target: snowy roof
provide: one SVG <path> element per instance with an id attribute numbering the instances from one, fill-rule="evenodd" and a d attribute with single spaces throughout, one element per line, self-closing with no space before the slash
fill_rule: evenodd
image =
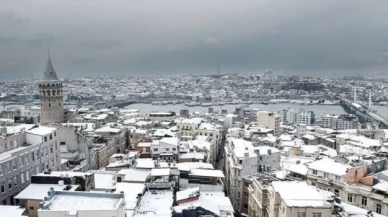
<path id="1" fill-rule="evenodd" d="M 178 201 L 190 198 L 195 196 L 199 196 L 199 187 L 194 187 L 196 188 L 190 188 L 185 190 L 179 191 L 176 193 L 176 200 Z"/>
<path id="2" fill-rule="evenodd" d="M 323 158 L 323 159 L 316 161 L 312 162 L 308 167 L 310 169 L 320 171 L 327 173 L 332 174 L 339 176 L 343 176 L 348 172 L 346 171 L 352 167 L 350 167 L 341 163 L 336 162 L 332 159 L 327 158 Z"/>
<path id="3" fill-rule="evenodd" d="M 94 174 L 95 188 L 98 189 L 113 189 L 116 183 L 116 174 L 108 173 L 96 173 Z"/>
<path id="4" fill-rule="evenodd" d="M 160 143 L 164 143 L 177 146 L 179 142 L 179 139 L 175 137 L 164 137 L 166 138 L 161 138 L 163 139 L 159 140 Z"/>
<path id="5" fill-rule="evenodd" d="M 201 169 L 199 168 L 206 169 L 213 169 L 213 168 L 212 164 L 208 163 L 196 162 L 184 162 L 182 163 L 178 163 L 176 164 L 177 168 L 181 171 L 190 171 L 192 169 Z"/>
<path id="6" fill-rule="evenodd" d="M 152 169 L 151 172 L 151 176 L 169 176 L 170 174 L 170 170 L 169 168 L 166 168 L 162 169 Z"/>
<path id="7" fill-rule="evenodd" d="M 37 176 L 44 176 L 61 177 L 83 177 L 87 176 L 92 175 L 92 173 L 86 172 L 87 173 L 81 172 L 77 172 L 61 171 L 53 171 L 49 174 L 41 173 L 34 175 Z"/>
<path id="8" fill-rule="evenodd" d="M 51 189 L 49 188 L 54 188 L 54 191 L 62 191 L 66 188 L 66 184 L 61 186 L 57 184 L 31 184 L 23 190 L 16 196 L 15 195 L 15 199 L 35 200 L 42 200 L 47 196 L 47 192 Z M 79 185 L 72 185 L 72 189 L 70 189 L 70 191 L 74 191 L 78 186 Z"/>
<path id="9" fill-rule="evenodd" d="M 137 159 L 136 160 L 136 168 L 138 168 L 151 169 L 155 167 L 155 163 L 153 159 L 149 158 L 139 158 Z"/>
<path id="10" fill-rule="evenodd" d="M 185 119 L 180 122 L 180 123 L 185 124 L 199 124 L 203 121 L 202 120 L 201 118 L 192 118 L 190 119 Z"/>
<path id="11" fill-rule="evenodd" d="M 135 210 L 134 215 L 134 217 L 170 217 L 172 216 L 172 212 L 171 208 L 174 200 L 173 199 L 173 192 L 171 191 L 147 191 L 141 199 L 141 200 L 138 206 Z"/>
<path id="12" fill-rule="evenodd" d="M 101 132 L 107 132 L 114 133 L 118 133 L 123 129 L 117 128 L 113 128 L 110 126 L 105 126 L 96 130 L 95 131 L 96 133 Z"/>
<path id="13" fill-rule="evenodd" d="M 217 170 L 201 169 L 191 169 L 189 175 L 197 176 L 208 177 L 214 177 L 223 178 L 225 177 L 222 171 L 221 170 Z"/>
<path id="14" fill-rule="evenodd" d="M 129 182 L 146 182 L 151 173 L 151 171 L 149 170 L 128 169 L 123 169 L 119 171 L 118 174 L 125 174 L 124 179 L 124 181 Z"/>
<path id="15" fill-rule="evenodd" d="M 73 194 L 60 194 L 56 193 L 50 201 L 48 205 L 49 206 L 48 210 L 69 211 L 69 214 L 75 215 L 79 210 L 116 210 L 120 202 L 122 202 L 121 198 L 117 197 L 111 197 L 112 193 L 104 193 L 107 197 L 101 196 L 104 195 L 100 193 L 78 192 Z M 46 194 L 47 196 L 47 191 Z"/>
<path id="16" fill-rule="evenodd" d="M 22 215 L 25 210 L 25 208 L 21 208 L 20 206 L 12 206 L 0 205 L 0 209 L 2 213 L 2 217 L 23 217 L 26 215 Z"/>
<path id="17" fill-rule="evenodd" d="M 6 130 L 7 132 L 5 133 L 10 134 L 18 133 L 24 130 L 25 131 L 29 130 L 30 129 L 36 125 L 32 124 L 20 124 L 22 125 L 10 126 L 6 126 Z"/>
<path id="18" fill-rule="evenodd" d="M 276 181 L 272 183 L 274 191 L 279 193 L 283 201 L 290 207 L 314 207 L 327 208 L 331 208 L 331 203 L 327 202 L 323 195 L 319 193 L 316 187 L 308 185 L 306 182 L 286 182 Z"/>
<path id="19" fill-rule="evenodd" d="M 137 200 L 138 194 L 143 194 L 143 193 L 145 189 L 145 184 L 137 183 L 131 183 L 119 182 L 121 183 L 117 183 L 115 187 L 116 189 L 116 193 L 124 192 L 125 195 L 126 209 L 135 209 L 138 199 Z"/>
<path id="20" fill-rule="evenodd" d="M 286 164 L 288 165 L 284 165 L 284 169 L 287 171 L 288 171 L 302 175 L 306 176 L 308 171 L 308 167 L 306 165 L 300 164 Z"/>
<path id="21" fill-rule="evenodd" d="M 377 184 L 372 187 L 373 189 L 378 190 L 384 192 L 388 192 L 388 182 L 381 182 Z"/>
<path id="22" fill-rule="evenodd" d="M 205 157 L 206 156 L 202 153 L 198 153 L 193 152 L 189 153 L 182 154 L 178 157 L 181 159 L 194 159 L 203 160 Z"/>
<path id="23" fill-rule="evenodd" d="M 354 217 L 366 217 L 369 210 L 363 209 L 357 206 L 352 205 L 347 203 L 343 203 L 343 201 L 341 204 L 344 212 L 348 214 L 349 216 Z M 373 214 L 373 217 L 385 217 L 387 216 L 380 214 L 375 213 L 377 212 L 372 212 Z M 372 215 L 370 215 L 371 217 L 372 217 Z"/>
<path id="24" fill-rule="evenodd" d="M 87 119 L 96 120 L 102 120 L 108 117 L 108 114 L 88 114 L 83 118 Z"/>
<path id="25" fill-rule="evenodd" d="M 216 130 L 216 129 L 215 125 L 208 123 L 201 123 L 198 128 L 200 130 Z"/>
<path id="26" fill-rule="evenodd" d="M 306 134 L 301 137 L 305 138 L 309 140 L 312 140 L 316 138 L 314 135 L 308 134 Z"/>
<path id="27" fill-rule="evenodd" d="M 260 155 L 268 155 L 268 154 L 270 150 L 272 154 L 274 153 L 278 153 L 281 151 L 278 149 L 273 147 L 267 146 L 261 146 L 257 147 L 254 147 L 254 150 L 258 150 L 260 153 Z"/>
<path id="28" fill-rule="evenodd" d="M 44 136 L 52 133 L 57 130 L 55 129 L 57 128 L 48 127 L 44 126 L 41 126 L 34 128 L 27 131 L 29 133 L 37 135 Z"/>

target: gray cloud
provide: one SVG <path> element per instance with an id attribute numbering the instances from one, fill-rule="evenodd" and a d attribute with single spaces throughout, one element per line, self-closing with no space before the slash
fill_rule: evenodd
<path id="1" fill-rule="evenodd" d="M 40 76 L 45 66 L 47 49 L 50 48 L 53 63 L 60 76 L 117 74 L 136 75 L 197 74 L 216 73 L 217 64 L 221 64 L 221 71 L 227 73 L 259 73 L 266 69 L 274 67 L 297 74 L 348 73 L 354 74 L 380 72 L 387 70 L 388 50 L 388 15 L 386 11 L 388 0 L 367 1 L 359 0 L 329 0 L 321 1 L 299 0 L 290 1 L 274 0 L 247 1 L 213 0 L 182 1 L 178 0 L 152 1 L 119 0 L 115 1 L 92 0 L 76 1 L 25 0 L 15 1 L 0 0 L 0 5 L 5 6 L 0 11 L 0 79 L 17 78 L 26 75 Z"/>

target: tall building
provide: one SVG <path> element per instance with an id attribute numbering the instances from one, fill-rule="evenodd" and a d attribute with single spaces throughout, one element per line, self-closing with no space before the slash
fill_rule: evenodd
<path id="1" fill-rule="evenodd" d="M 258 125 L 262 127 L 266 127 L 274 130 L 274 134 L 277 135 L 281 134 L 280 133 L 280 126 L 281 116 L 278 114 L 273 112 L 263 111 L 259 111 L 257 114 L 257 119 Z"/>
<path id="2" fill-rule="evenodd" d="M 313 111 L 309 111 L 303 110 L 297 115 L 297 120 L 298 124 L 302 124 L 309 125 L 313 124 L 315 121 L 315 115 Z"/>
<path id="3" fill-rule="evenodd" d="M 40 105 L 41 124 L 60 123 L 64 122 L 63 97 L 63 84 L 59 81 L 49 56 L 45 71 L 44 72 L 44 76 L 43 80 L 39 83 Z"/>

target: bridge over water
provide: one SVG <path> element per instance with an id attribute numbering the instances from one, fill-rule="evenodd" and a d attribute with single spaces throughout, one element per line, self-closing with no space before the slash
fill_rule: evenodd
<path id="1" fill-rule="evenodd" d="M 364 106 L 358 103 L 353 102 L 347 99 L 340 99 L 341 106 L 349 113 L 356 114 L 358 117 L 361 123 L 370 122 L 374 122 L 378 123 L 380 128 L 384 129 L 388 129 L 388 120 L 387 120 L 381 116 L 376 113 L 370 111 Z"/>

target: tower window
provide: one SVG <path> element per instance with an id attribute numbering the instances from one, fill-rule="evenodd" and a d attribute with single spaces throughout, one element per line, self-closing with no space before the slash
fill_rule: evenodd
<path id="1" fill-rule="evenodd" d="M 49 104 L 49 107 L 51 107 L 51 104 Z"/>
<path id="2" fill-rule="evenodd" d="M 61 106 L 61 103 L 59 103 L 59 106 Z"/>

